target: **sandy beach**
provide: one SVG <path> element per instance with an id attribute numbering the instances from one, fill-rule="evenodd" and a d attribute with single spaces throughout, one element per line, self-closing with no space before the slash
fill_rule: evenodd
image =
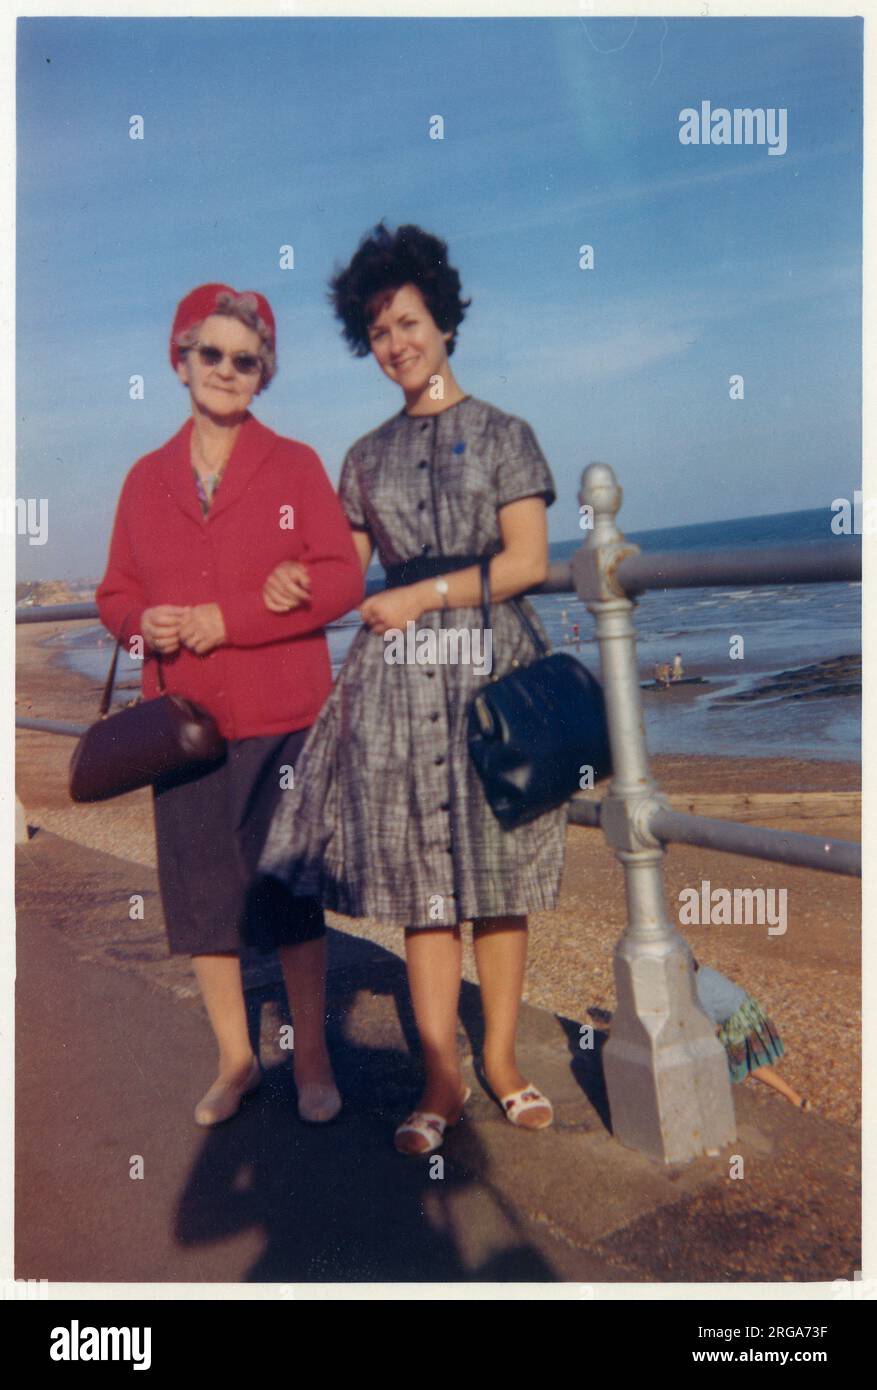
<path id="1" fill-rule="evenodd" d="M 775 1020 L 787 1048 L 782 1074 L 827 1117 L 852 1125 L 860 1121 L 861 937 L 860 882 L 854 879 L 682 846 L 670 846 L 664 863 L 668 910 L 675 915 L 681 890 L 709 881 L 713 888 L 786 888 L 788 927 L 784 935 L 769 936 L 767 926 L 687 926 L 681 929 L 698 958 L 742 984 Z M 574 1019 L 605 1028 L 615 1006 L 612 952 L 625 924 L 623 870 L 597 830 L 571 826 L 568 835 L 562 898 L 557 912 L 533 914 L 526 998 L 530 1003 Z M 67 770 L 75 740 L 22 729 L 16 733 L 16 787 L 30 825 L 143 865 L 155 865 L 150 791 L 146 790 L 101 805 L 73 806 L 67 792 Z M 832 800 L 831 793 L 861 789 L 858 764 L 787 758 L 726 758 L 686 755 L 654 757 L 651 768 L 661 790 L 671 795 L 719 793 L 824 793 L 825 817 L 780 816 L 762 822 L 772 827 L 848 840 L 860 839 L 860 818 Z M 89 723 L 95 716 L 100 693 L 98 684 L 68 671 L 61 650 L 44 645 L 71 624 L 41 624 L 18 627 L 16 715 Z M 328 914 L 333 928 L 368 938 L 401 956 L 404 948 L 400 929 Z M 189 996 L 196 992 L 187 960 L 152 960 L 155 986 Z M 467 944 L 464 969 L 468 979 L 476 979 L 471 949 Z M 684 700 L 697 699 L 696 687 L 686 688 Z M 667 696 L 646 693 L 644 704 Z"/>

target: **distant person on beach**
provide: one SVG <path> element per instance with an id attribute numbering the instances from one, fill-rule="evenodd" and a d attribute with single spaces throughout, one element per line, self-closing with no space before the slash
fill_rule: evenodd
<path id="1" fill-rule="evenodd" d="M 574 622 L 572 625 L 572 640 L 577 650 L 580 650 L 580 627 L 578 622 Z"/>
<path id="2" fill-rule="evenodd" d="M 694 961 L 698 1003 L 716 1027 L 718 1037 L 725 1049 L 732 1082 L 743 1082 L 750 1074 L 776 1091 L 798 1108 L 809 1110 L 811 1105 L 783 1080 L 773 1065 L 784 1053 L 784 1045 L 773 1022 L 765 1015 L 757 1001 L 746 994 L 745 990 L 717 971 Z"/>
<path id="3" fill-rule="evenodd" d="M 552 1103 L 518 1070 L 516 1032 L 526 961 L 528 911 L 556 907 L 564 854 L 566 806 L 513 830 L 502 830 L 485 797 L 467 746 L 467 706 L 489 676 L 470 662 L 421 664 L 387 662 L 384 633 L 406 630 L 482 629 L 480 556 L 490 556 L 492 673 L 498 677 L 540 655 L 511 601 L 547 576 L 547 506 L 556 498 L 552 475 L 529 424 L 463 392 L 448 362 L 467 306 L 443 241 L 413 225 L 391 232 L 382 223 L 364 238 L 349 265 L 332 279 L 333 303 L 350 347 L 359 358 L 370 354 L 403 395 L 403 408 L 352 446 L 344 461 L 339 491 L 365 571 L 376 547 L 388 587 L 362 604 L 363 623 L 303 753 L 299 790 L 279 803 L 261 865 L 303 891 L 320 891 L 324 905 L 353 917 L 367 916 L 404 927 L 409 982 L 427 1077 L 419 1103 L 395 1133 L 396 1148 L 404 1154 L 424 1155 L 440 1147 L 446 1128 L 460 1120 L 467 1095 L 456 1044 L 462 958 L 461 925 L 471 920 L 485 1017 L 483 1064 L 488 1084 L 509 1122 L 532 1130 L 552 1123 Z M 284 605 L 283 567 L 266 585 L 266 599 Z"/>
<path id="4" fill-rule="evenodd" d="M 160 890 L 171 953 L 190 954 L 218 1047 L 218 1075 L 194 1111 L 197 1124 L 211 1126 L 231 1117 L 261 1077 L 248 1032 L 239 958 L 242 945 L 279 949 L 294 1026 L 293 1061 L 300 1117 L 315 1122 L 329 1121 L 340 1108 L 324 1034 L 325 924 L 318 900 L 295 897 L 255 872 L 272 811 L 286 794 L 304 741 L 330 689 L 332 674 L 323 627 L 361 601 L 362 572 L 345 517 L 318 457 L 308 446 L 280 436 L 254 419 L 248 407 L 276 374 L 276 333 L 273 313 L 265 297 L 214 283 L 199 286 L 179 302 L 170 337 L 170 363 L 189 396 L 190 418 L 169 441 L 134 464 L 121 490 L 106 573 L 95 595 L 102 622 L 123 643 L 141 637 L 145 645 L 142 678 L 144 699 L 159 694 L 156 669 L 160 661 L 168 692 L 187 697 L 212 713 L 228 743 L 226 760 L 202 773 L 168 777 L 153 787 Z M 288 562 L 289 601 L 283 614 L 267 609 L 261 589 L 269 573 L 281 560 Z"/>
<path id="5" fill-rule="evenodd" d="M 671 678 L 674 682 L 683 678 L 684 672 L 681 653 L 677 652 L 674 657 Z"/>
<path id="6" fill-rule="evenodd" d="M 654 668 L 654 673 L 656 684 L 661 688 L 665 688 L 669 686 L 670 680 L 670 668 L 667 662 L 656 662 Z"/>

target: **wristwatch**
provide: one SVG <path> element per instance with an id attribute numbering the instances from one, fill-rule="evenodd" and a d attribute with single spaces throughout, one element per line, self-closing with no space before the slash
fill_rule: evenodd
<path id="1" fill-rule="evenodd" d="M 439 578 L 435 580 L 435 587 L 437 591 L 441 596 L 442 600 L 442 607 L 446 609 L 448 605 L 448 601 L 447 597 L 449 587 L 447 581 L 443 578 Z"/>

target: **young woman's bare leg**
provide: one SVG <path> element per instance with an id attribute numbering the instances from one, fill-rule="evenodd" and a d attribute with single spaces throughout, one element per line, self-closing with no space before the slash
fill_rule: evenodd
<path id="1" fill-rule="evenodd" d="M 480 919 L 473 924 L 474 942 L 485 1020 L 484 1063 L 486 1078 L 498 1098 L 524 1088 L 529 1079 L 520 1072 L 516 1058 L 516 1034 L 525 970 L 527 946 L 527 917 L 523 915 Z M 519 1121 L 521 1127 L 538 1128 L 544 1126 L 547 1116 L 546 1107 L 539 1106 L 523 1112 Z"/>
<path id="2" fill-rule="evenodd" d="M 409 985 L 414 1012 L 424 1056 L 426 1084 L 416 1108 L 455 1120 L 459 1114 L 464 1088 L 456 1042 L 456 1034 L 462 963 L 462 947 L 459 927 L 406 930 L 405 938 Z M 427 1145 L 417 1134 L 405 1134 L 396 1142 L 407 1152 L 421 1152 Z"/>

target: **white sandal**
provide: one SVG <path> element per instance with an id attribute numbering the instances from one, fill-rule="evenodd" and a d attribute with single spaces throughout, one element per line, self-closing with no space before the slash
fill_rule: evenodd
<path id="1" fill-rule="evenodd" d="M 447 1129 L 457 1124 L 462 1117 L 462 1110 L 471 1096 L 471 1088 L 466 1087 L 460 1106 L 460 1115 L 453 1120 L 432 1112 L 413 1111 L 408 1117 L 395 1131 L 394 1141 L 404 1134 L 413 1133 L 427 1141 L 428 1147 L 417 1150 L 401 1149 L 396 1145 L 397 1152 L 410 1156 L 426 1156 L 441 1147 Z"/>
<path id="2" fill-rule="evenodd" d="M 531 1129 L 540 1129 L 548 1127 L 553 1123 L 554 1115 L 552 1104 L 534 1085 L 528 1083 L 524 1088 L 500 1098 L 500 1103 L 507 1118 L 512 1124 Z M 547 1108 L 549 1116 L 542 1124 L 523 1126 L 520 1118 L 525 1112 L 537 1108 Z"/>

